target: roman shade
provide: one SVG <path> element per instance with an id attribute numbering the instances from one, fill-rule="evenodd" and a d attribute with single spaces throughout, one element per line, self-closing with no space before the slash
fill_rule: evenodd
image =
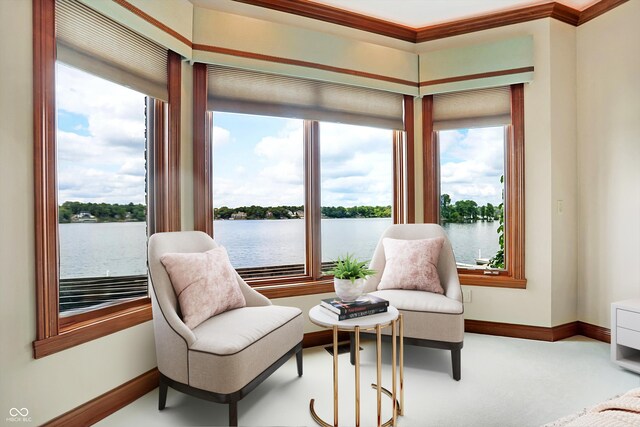
<path id="1" fill-rule="evenodd" d="M 208 65 L 208 110 L 215 111 L 241 113 L 294 118 L 359 125 L 399 130 L 404 129 L 403 118 L 403 95 L 379 90 L 247 70 L 216 65 Z"/>
<path id="2" fill-rule="evenodd" d="M 126 27 L 104 16 L 76 0 L 56 0 L 55 10 L 57 59 L 65 63 L 111 81 L 128 87 L 155 98 L 168 100 L 167 87 L 167 49 L 145 38 Z"/>
<path id="3" fill-rule="evenodd" d="M 510 86 L 439 94 L 434 95 L 433 106 L 433 128 L 437 131 L 441 130 L 500 126 L 509 125 L 511 121 Z"/>

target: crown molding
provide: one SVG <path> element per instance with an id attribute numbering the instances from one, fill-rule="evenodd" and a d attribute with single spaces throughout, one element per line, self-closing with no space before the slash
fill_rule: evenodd
<path id="1" fill-rule="evenodd" d="M 597 17 L 622 4 L 629 0 L 601 0 L 581 12 L 579 21 L 578 25 L 581 25 Z"/>
<path id="2" fill-rule="evenodd" d="M 420 28 L 416 30 L 416 43 L 424 42 L 464 34 L 520 23 L 531 21 L 544 18 L 554 18 L 572 25 L 577 25 L 579 18 L 579 12 L 573 9 L 555 2 L 552 2 L 539 5 L 531 6 L 464 19 Z"/>
<path id="3" fill-rule="evenodd" d="M 302 0 L 233 0 L 238 2 L 279 11 L 348 27 L 397 39 L 411 42 L 415 42 L 416 33 L 414 28 L 375 18 L 365 15 L 341 9 L 318 3 Z"/>
<path id="4" fill-rule="evenodd" d="M 529 6 L 438 24 L 418 28 L 414 28 L 353 12 L 306 0 L 233 0 L 239 2 L 327 22 L 410 42 L 418 43 L 510 25 L 545 18 L 552 18 L 574 26 L 580 25 L 628 1 L 629 0 L 601 0 L 582 11 L 577 10 L 558 2 L 552 1 L 539 5 Z"/>

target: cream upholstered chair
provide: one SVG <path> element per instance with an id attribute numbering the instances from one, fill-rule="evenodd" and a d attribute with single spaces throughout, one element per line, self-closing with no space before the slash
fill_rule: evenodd
<path id="1" fill-rule="evenodd" d="M 168 275 L 160 260 L 162 254 L 205 252 L 218 246 L 210 236 L 202 232 L 187 231 L 154 234 L 149 238 L 148 257 L 157 361 L 160 374 L 159 409 L 164 409 L 169 386 L 179 391 L 215 402 L 229 404 L 229 425 L 237 425 L 237 403 L 291 357 L 296 353 L 298 374 L 302 376 L 302 353 L 303 317 L 300 309 L 273 305 L 269 300 L 251 288 L 236 274 L 238 283 L 246 301 L 246 307 L 230 310 L 212 317 L 191 330 L 181 321 L 179 304 Z"/>
<path id="2" fill-rule="evenodd" d="M 404 340 L 406 344 L 445 349 L 451 350 L 453 378 L 459 381 L 461 377 L 461 350 L 463 346 L 464 325 L 462 292 L 458 277 L 456 263 L 450 242 L 443 228 L 436 224 L 404 224 L 390 226 L 383 234 L 376 248 L 369 267 L 376 270 L 376 274 L 368 279 L 365 285 L 365 292 L 371 293 L 387 300 L 403 314 L 404 322 Z M 437 267 L 438 275 L 444 291 L 443 295 L 424 291 L 395 289 L 376 290 L 385 268 L 385 254 L 382 239 L 389 238 L 406 240 L 434 238 L 444 236 L 445 241 L 440 254 Z M 352 364 L 354 359 L 354 349 L 352 336 L 351 354 Z M 387 330 L 383 330 L 385 334 L 391 333 Z"/>

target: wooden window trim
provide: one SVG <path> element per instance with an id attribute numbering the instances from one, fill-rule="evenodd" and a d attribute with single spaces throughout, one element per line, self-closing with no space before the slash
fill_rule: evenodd
<path id="1" fill-rule="evenodd" d="M 36 314 L 36 338 L 33 344 L 33 358 L 40 358 L 139 324 L 152 319 L 150 299 L 144 298 L 61 319 L 59 315 L 59 264 L 58 237 L 55 93 L 55 63 L 56 59 L 55 24 L 55 2 L 51 0 L 33 0 L 33 67 L 34 135 L 34 207 Z M 162 102 L 159 109 L 164 119 L 164 111 L 168 110 L 168 130 L 165 131 L 164 120 L 160 136 L 154 140 L 155 149 L 166 149 L 168 161 L 157 164 L 166 181 L 156 183 L 154 191 L 169 202 L 154 213 L 161 226 L 155 229 L 179 229 L 180 224 L 179 209 L 174 209 L 176 201 L 179 203 L 179 159 L 180 129 L 180 74 L 176 69 L 176 56 L 169 55 L 169 99 L 175 103 L 168 107 Z"/>
<path id="2" fill-rule="evenodd" d="M 506 219 L 505 252 L 507 263 L 507 269 L 487 274 L 482 270 L 458 269 L 461 284 L 495 287 L 526 288 L 524 241 L 524 207 L 524 84 L 513 84 L 511 88 L 511 125 L 507 127 L 507 139 L 505 143 L 505 157 L 506 161 L 505 180 L 505 209 Z M 439 156 L 437 134 L 433 129 L 433 95 L 427 95 L 422 99 L 423 129 L 424 198 L 424 223 L 439 223 L 440 190 L 439 185 Z"/>

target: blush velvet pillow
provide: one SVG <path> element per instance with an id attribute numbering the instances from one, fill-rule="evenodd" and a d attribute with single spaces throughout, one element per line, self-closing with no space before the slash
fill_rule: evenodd
<path id="1" fill-rule="evenodd" d="M 169 253 L 159 257 L 168 274 L 178 299 L 184 323 L 191 329 L 193 329 L 208 318 L 228 310 L 245 306 L 246 302 L 238 284 L 235 271 L 231 265 L 226 251 L 222 246 L 203 253 Z"/>
<path id="2" fill-rule="evenodd" d="M 437 271 L 438 260 L 444 241 L 443 236 L 438 238 L 414 240 L 402 240 L 387 238 L 383 238 L 383 244 L 386 262 L 378 289 L 396 289 L 419 290 L 442 294 L 444 293 Z"/>

